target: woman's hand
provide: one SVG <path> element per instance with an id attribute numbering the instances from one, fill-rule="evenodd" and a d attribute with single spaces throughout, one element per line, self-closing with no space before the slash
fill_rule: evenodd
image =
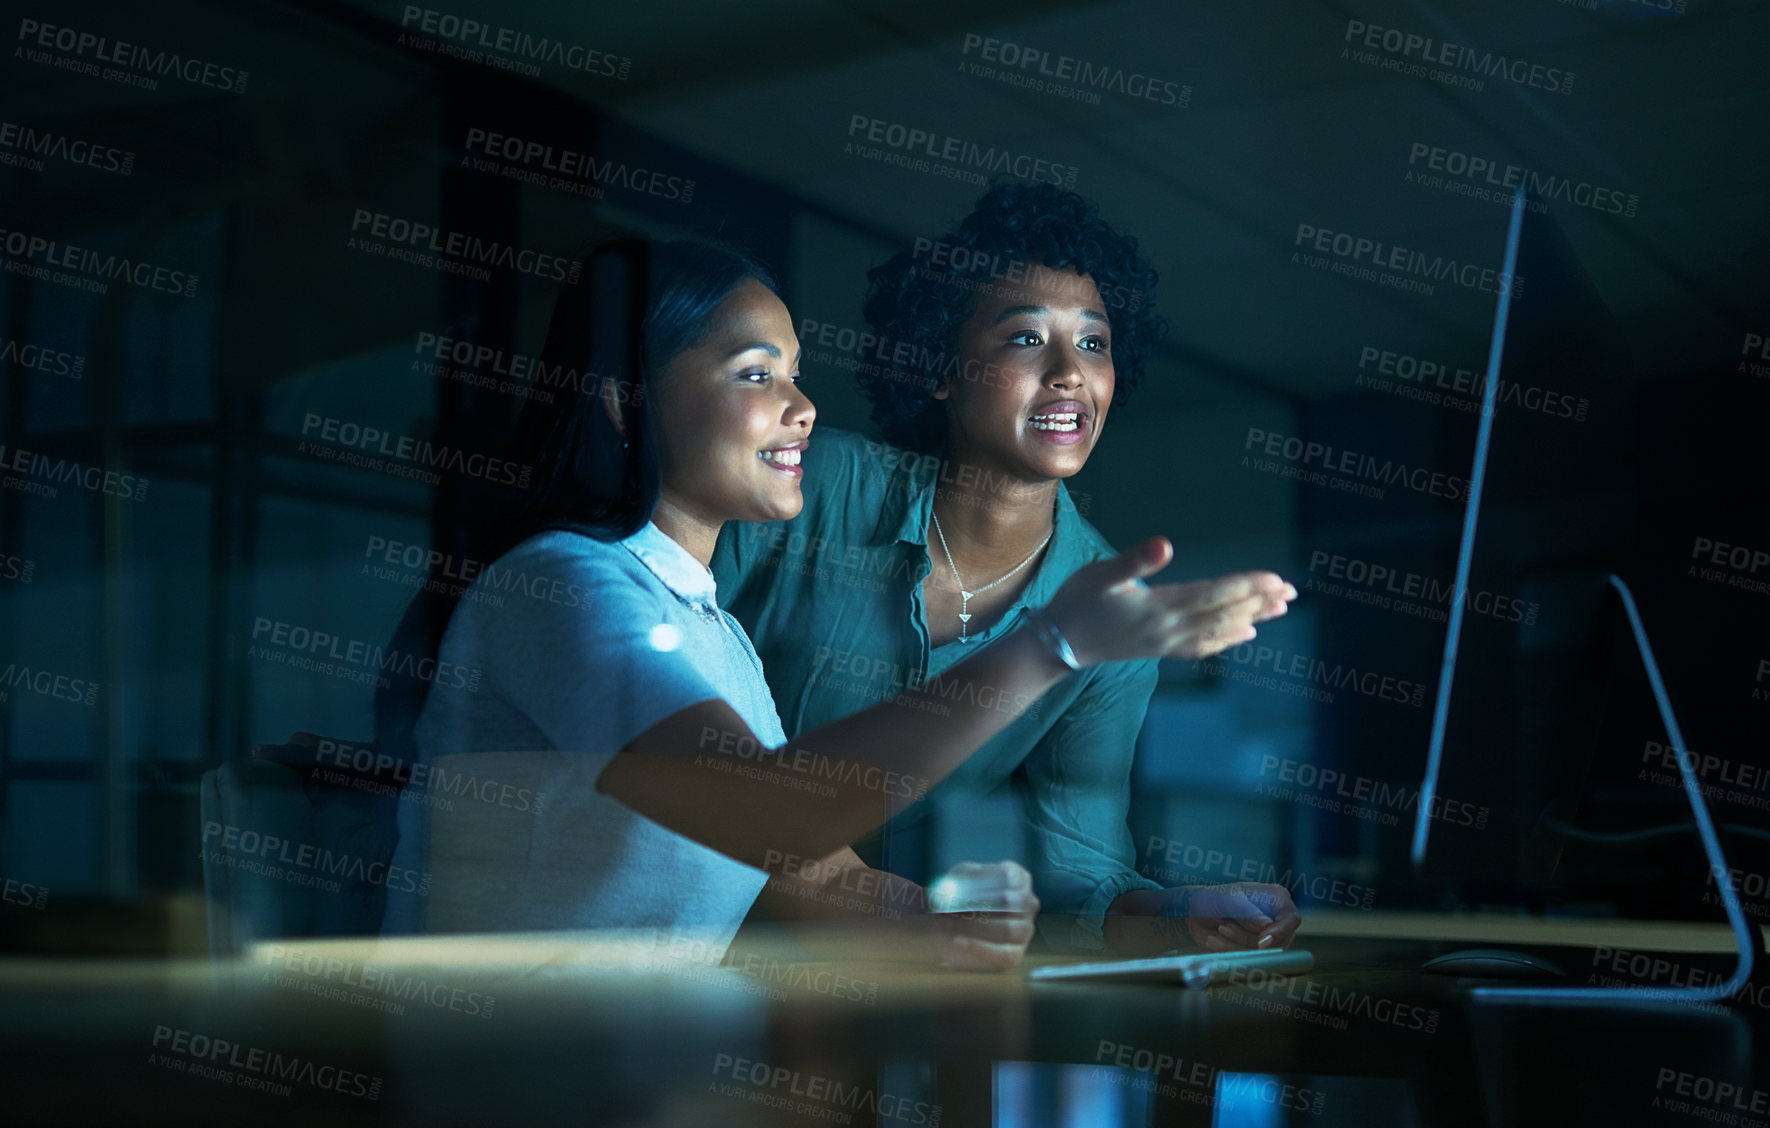
<path id="1" fill-rule="evenodd" d="M 1034 920 L 1041 904 L 1032 889 L 1031 875 L 1023 866 L 1009 860 L 994 864 L 962 863 L 928 886 L 929 915 L 925 919 L 929 927 L 934 958 L 945 967 L 971 971 L 1005 971 L 1019 963 L 1035 931 Z"/>
<path id="2" fill-rule="evenodd" d="M 1288 890 L 1282 885 L 1243 882 L 1209 886 L 1186 886 L 1167 889 L 1162 912 L 1175 933 L 1183 930 L 1193 944 L 1209 952 L 1248 950 L 1281 950 L 1289 947 L 1302 920 Z"/>
<path id="3" fill-rule="evenodd" d="M 1163 537 L 1151 537 L 1113 560 L 1095 562 L 1077 571 L 1062 586 L 1044 610 L 1069 643 L 1080 665 L 1086 666 L 1109 661 L 1161 657 L 1204 658 L 1255 638 L 1254 624 L 1283 614 L 1298 591 L 1275 573 L 1264 571 L 1235 573 L 1208 580 L 1151 586 L 1142 581 L 1166 567 L 1172 558 L 1172 545 Z"/>

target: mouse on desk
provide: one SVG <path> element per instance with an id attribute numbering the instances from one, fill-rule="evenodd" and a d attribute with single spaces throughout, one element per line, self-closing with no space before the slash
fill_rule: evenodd
<path id="1" fill-rule="evenodd" d="M 1425 962 L 1421 969 L 1427 973 L 1475 978 L 1538 980 L 1566 977 L 1566 973 L 1550 961 L 1521 952 L 1503 949 L 1463 949 L 1438 956 Z"/>

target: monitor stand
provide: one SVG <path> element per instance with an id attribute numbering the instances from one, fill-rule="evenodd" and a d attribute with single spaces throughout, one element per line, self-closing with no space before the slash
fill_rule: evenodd
<path id="1" fill-rule="evenodd" d="M 1480 1001 L 1550 1005 L 1619 1003 L 1631 1006 L 1647 1003 L 1727 1002 L 1736 1000 L 1750 980 L 1760 939 L 1747 919 L 1734 886 L 1688 750 L 1669 701 L 1665 686 L 1630 589 L 1621 578 L 1612 573 L 1607 580 L 1620 596 L 1661 717 L 1672 746 L 1677 752 L 1681 780 L 1737 945 L 1737 964 L 1727 980 L 1705 987 L 1571 987 L 1552 984 L 1474 987 L 1471 994 Z M 1453 953 L 1439 959 L 1475 955 L 1471 953 Z M 1521 960 L 1532 959 L 1520 953 L 1514 954 Z"/>

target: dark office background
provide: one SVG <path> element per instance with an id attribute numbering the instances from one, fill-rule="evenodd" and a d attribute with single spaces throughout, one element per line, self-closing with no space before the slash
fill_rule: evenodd
<path id="1" fill-rule="evenodd" d="M 751 249 L 779 272 L 822 426 L 869 429 L 850 371 L 865 270 L 913 238 L 946 231 L 984 190 L 976 165 L 892 148 L 901 130 L 1061 166 L 1162 272 L 1156 300 L 1174 331 L 1072 490 L 1112 542 L 1169 534 L 1184 577 L 1270 566 L 1307 590 L 1260 643 L 1282 653 L 1167 665 L 1141 742 L 1133 817 L 1142 861 L 1158 879 L 1222 877 L 1146 850 L 1150 837 L 1375 890 L 1376 905 L 1524 904 L 1718 918 L 1687 833 L 1593 845 L 1556 827 L 1615 833 L 1688 824 L 1679 791 L 1644 774 L 1646 740 L 1663 741 L 1626 628 L 1597 582 L 1615 568 L 1633 585 L 1692 748 L 1709 756 L 1736 865 L 1762 876 L 1770 761 L 1770 482 L 1765 469 L 1770 323 L 1770 10 L 1728 0 L 1210 2 L 470 3 L 5 4 L 14 43 L 0 70 L 0 331 L 6 464 L 23 450 L 148 482 L 134 497 L 11 468 L 0 496 L 0 769 L 0 873 L 62 899 L 200 894 L 197 791 L 202 772 L 297 730 L 368 741 L 370 688 L 255 653 L 264 621 L 377 644 L 386 641 L 411 589 L 373 571 L 372 544 L 435 545 L 437 520 L 472 484 L 446 472 L 437 487 L 314 454 L 314 417 L 484 451 L 496 448 L 520 397 L 427 372 L 426 334 L 533 357 L 558 283 L 504 267 L 477 279 L 364 251 L 363 212 L 566 256 L 613 234 L 717 237 Z M 1500 270 L 1510 198 L 1470 158 L 1535 174 L 1507 378 L 1536 396 L 1500 407 L 1475 579 L 1535 619 L 1472 614 L 1444 784 L 1447 798 L 1490 811 L 1484 830 L 1440 818 L 1427 872 L 1406 865 L 1411 806 L 1399 799 L 1360 819 L 1298 800 L 1335 794 L 1286 777 L 1326 769 L 1397 790 L 1419 783 L 1445 639 L 1442 620 L 1353 600 L 1332 571 L 1383 566 L 1448 586 L 1464 512 L 1456 498 L 1389 484 L 1380 499 L 1285 475 L 1321 467 L 1264 451 L 1271 434 L 1467 478 L 1478 420 L 1466 375 L 1485 371 L 1497 293 L 1441 278 L 1421 293 L 1327 268 L 1367 264 L 1314 242 L 1321 230 Z M 45 24 L 215 64 L 144 88 L 41 35 Z M 189 294 L 119 281 L 97 294 L 29 248 L 35 237 L 196 276 Z M 597 52 L 578 67 L 448 37 L 461 19 Z M 1013 828 L 1000 803 L 940 826 L 944 855 L 994 857 Z M 1383 30 L 1524 60 L 1523 82 L 1430 63 Z M 482 132 L 594 157 L 556 188 L 539 161 L 488 156 Z M 1329 683 L 1349 669 L 1419 688 L 1407 701 Z M 1106 79 L 1072 97 L 1047 73 L 1063 57 Z"/>

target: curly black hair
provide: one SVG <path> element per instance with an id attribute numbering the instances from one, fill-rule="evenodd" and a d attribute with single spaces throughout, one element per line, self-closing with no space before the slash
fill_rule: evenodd
<path id="1" fill-rule="evenodd" d="M 946 443 L 946 414 L 932 393 L 960 370 L 957 353 L 961 325 L 975 312 L 980 295 L 992 286 L 1018 281 L 1037 264 L 1090 276 L 1107 307 L 1113 331 L 1112 353 L 1116 378 L 1115 406 L 1122 405 L 1141 381 L 1144 367 L 1169 325 L 1154 311 L 1151 295 L 1159 274 L 1138 254 L 1136 238 L 1120 234 L 1099 217 L 1096 206 L 1078 194 L 1048 183 L 1006 181 L 990 187 L 955 231 L 935 240 L 921 240 L 871 271 L 863 313 L 876 337 L 857 370 L 857 383 L 871 404 L 871 416 L 885 441 L 923 453 L 938 451 Z"/>

